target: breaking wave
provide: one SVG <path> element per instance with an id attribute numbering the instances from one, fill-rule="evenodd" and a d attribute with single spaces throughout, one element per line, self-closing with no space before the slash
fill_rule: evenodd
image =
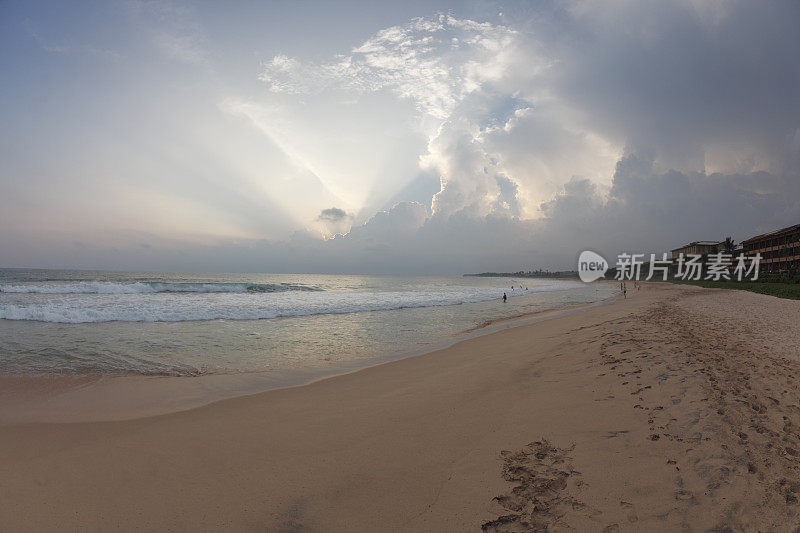
<path id="1" fill-rule="evenodd" d="M 65 293 L 62 285 L 60 296 L 50 296 L 46 294 L 16 295 L 13 301 L 7 301 L 0 305 L 0 319 L 68 323 L 107 322 L 170 322 L 216 320 L 253 320 L 325 314 L 340 314 L 410 308 L 448 306 L 491 300 L 500 300 L 503 289 L 480 287 L 462 287 L 452 290 L 361 292 L 333 292 L 304 288 L 289 288 L 285 285 L 256 285 L 257 290 L 249 289 L 254 285 L 234 284 L 211 284 L 212 290 L 207 289 L 205 284 L 162 284 L 170 287 L 157 287 L 161 284 L 142 284 L 148 291 L 122 293 L 120 287 L 128 289 L 134 284 L 110 284 L 117 292 L 87 295 L 85 284 L 79 284 L 84 292 Z M 581 285 L 573 282 L 552 282 L 527 290 L 509 291 L 509 296 L 570 289 Z M 247 292 L 269 293 L 255 298 Z M 194 292 L 186 295 L 167 294 L 171 292 Z M 174 290 L 176 286 L 184 290 Z"/>
<path id="2" fill-rule="evenodd" d="M 286 283 L 272 284 L 240 283 L 177 283 L 155 282 L 121 282 L 84 281 L 72 283 L 9 284 L 0 285 L 0 292 L 22 294 L 144 294 L 167 293 L 270 293 L 292 291 L 300 291 L 313 292 L 323 290 L 307 285 Z"/>

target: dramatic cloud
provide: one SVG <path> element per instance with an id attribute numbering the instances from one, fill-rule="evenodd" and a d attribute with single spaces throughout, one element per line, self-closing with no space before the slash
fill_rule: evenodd
<path id="1" fill-rule="evenodd" d="M 500 24 L 484 24 L 442 15 L 383 30 L 348 54 L 326 64 L 311 65 L 277 55 L 260 76 L 274 92 L 310 94 L 315 91 L 346 88 L 359 93 L 389 89 L 414 102 L 423 125 L 438 119 L 420 164 L 440 177 L 441 190 L 432 197 L 431 214 L 412 240 L 442 251 L 442 243 L 435 242 L 439 230 L 458 243 L 472 242 L 474 250 L 494 249 L 489 242 L 476 242 L 477 231 L 464 220 L 520 225 L 530 236 L 505 228 L 503 236 L 514 235 L 523 240 L 515 243 L 495 236 L 508 250 L 522 245 L 565 262 L 578 248 L 595 247 L 612 254 L 621 249 L 663 251 L 687 240 L 747 234 L 793 222 L 798 209 L 792 200 L 797 192 L 800 113 L 797 105 L 798 71 L 791 51 L 800 51 L 798 38 L 785 22 L 786 6 L 757 9 L 738 5 L 698 6 L 687 3 L 622 3 L 611 6 L 580 2 L 557 12 L 557 16 L 532 18 L 516 29 Z M 782 28 L 778 35 L 753 34 L 752 25 L 765 29 L 776 24 Z M 648 32 L 619 32 L 620 27 L 648 28 Z M 346 237 L 357 241 L 356 231 Z"/>
<path id="2" fill-rule="evenodd" d="M 560 58 L 549 89 L 569 104 L 594 129 L 625 144 L 629 152 L 652 153 L 659 169 L 750 172 L 757 169 L 780 173 L 797 153 L 789 147 L 800 123 L 800 108 L 796 105 L 800 71 L 793 57 L 800 48 L 800 35 L 794 29 L 800 8 L 796 3 L 706 2 L 630 2 L 611 3 L 589 2 L 576 4 L 557 27 L 564 35 L 553 44 L 552 52 Z"/>
<path id="3" fill-rule="evenodd" d="M 321 212 L 318 218 L 319 220 L 329 222 L 339 222 L 349 217 L 348 216 L 347 213 L 339 208 L 333 207 L 334 208 L 325 209 Z"/>
<path id="4" fill-rule="evenodd" d="M 565 253 L 570 246 L 601 250 L 610 256 L 622 251 L 663 253 L 692 240 L 721 239 L 731 234 L 738 242 L 755 234 L 786 225 L 788 221 L 800 219 L 800 205 L 796 200 L 800 194 L 800 181 L 797 176 L 778 177 L 764 172 L 737 174 L 684 173 L 672 170 L 661 173 L 656 171 L 652 160 L 629 156 L 619 161 L 609 194 L 603 194 L 588 180 L 576 179 L 567 184 L 564 193 L 543 205 L 542 209 L 546 216 L 542 234 L 558 250 L 558 243 L 566 243 Z"/>
<path id="5" fill-rule="evenodd" d="M 321 214 L 317 217 L 317 221 L 321 222 L 325 233 L 328 234 L 339 234 L 347 232 L 349 230 L 352 223 L 353 217 L 345 212 L 344 210 L 334 207 L 321 210 Z"/>
<path id="6" fill-rule="evenodd" d="M 508 27 L 460 19 L 445 14 L 430 18 L 417 18 L 406 24 L 383 29 L 345 55 L 339 55 L 332 62 L 320 64 L 305 64 L 294 58 L 279 54 L 266 64 L 260 79 L 267 82 L 271 91 L 279 93 L 307 94 L 333 90 L 342 90 L 353 93 L 373 92 L 388 88 L 402 98 L 410 99 L 419 110 L 440 119 L 445 119 L 465 96 L 479 89 L 485 81 L 495 79 L 503 75 L 508 55 L 513 54 L 516 32 Z"/>
<path id="7" fill-rule="evenodd" d="M 504 25 L 440 15 L 415 19 L 406 24 L 384 29 L 351 50 L 350 54 L 337 56 L 327 63 L 306 63 L 281 53 L 266 64 L 260 79 L 267 83 L 270 91 L 305 98 L 322 93 L 345 93 L 357 96 L 387 90 L 415 105 L 419 129 L 427 135 L 427 153 L 420 154 L 421 169 L 438 174 L 442 187 L 431 203 L 432 213 L 445 217 L 462 210 L 477 216 L 498 212 L 524 216 L 537 216 L 539 202 L 556 192 L 574 173 L 607 180 L 620 151 L 582 127 L 567 112 L 559 113 L 559 100 L 537 88 L 558 60 L 544 55 L 542 48 L 532 36 Z M 519 189 L 509 203 L 508 186 Z M 567 156 L 567 152 L 581 151 L 581 157 Z"/>
<path id="8" fill-rule="evenodd" d="M 620 251 L 661 252 L 692 240 L 746 237 L 800 221 L 800 31 L 800 3 L 619 1 L 615 2 L 505 3 L 502 11 L 483 4 L 432 15 L 413 5 L 382 13 L 383 27 L 346 6 L 318 5 L 315 12 L 293 17 L 274 6 L 231 12 L 210 7 L 190 9 L 173 2 L 129 2 L 122 18 L 93 21 L 129 39 L 76 39 L 88 15 L 49 25 L 29 10 L 4 19 L 19 22 L 21 30 L 1 32 L 0 65 L 23 87 L 0 101 L 3 114 L 0 181 L 9 197 L 0 217 L 0 245 L 17 265 L 238 270 L 444 273 L 527 268 L 571 268 L 579 251 L 592 248 L 611 257 Z M 71 60 L 72 64 L 51 71 L 53 89 L 40 87 L 40 63 Z M 7 51 L 20 48 L 14 39 L 31 41 L 28 61 L 18 61 Z M 72 50 L 116 50 L 116 62 Z"/>

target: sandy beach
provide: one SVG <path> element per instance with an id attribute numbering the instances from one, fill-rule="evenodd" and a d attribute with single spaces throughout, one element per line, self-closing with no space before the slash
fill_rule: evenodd
<path id="1" fill-rule="evenodd" d="M 0 531 L 109 530 L 184 531 L 513 531 L 570 529 L 580 531 L 793 531 L 800 522 L 800 386 L 800 302 L 749 293 L 647 283 L 624 300 L 466 340 L 448 348 L 300 386 L 229 399 L 188 410 L 130 420 L 75 423 L 17 423 L 0 428 Z"/>

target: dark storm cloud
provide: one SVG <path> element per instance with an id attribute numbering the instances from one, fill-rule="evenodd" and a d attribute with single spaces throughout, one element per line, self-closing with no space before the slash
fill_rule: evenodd
<path id="1" fill-rule="evenodd" d="M 349 218 L 349 216 L 344 210 L 334 207 L 322 210 L 319 216 L 318 215 L 318 220 L 328 222 L 341 222 L 341 221 Z"/>
<path id="2" fill-rule="evenodd" d="M 610 194 L 604 198 L 589 180 L 575 179 L 566 185 L 564 193 L 541 206 L 546 216 L 541 229 L 554 250 L 568 253 L 570 249 L 596 249 L 610 256 L 622 251 L 637 252 L 664 252 L 693 240 L 720 239 L 731 234 L 738 241 L 800 220 L 800 182 L 797 175 L 777 176 L 765 172 L 730 174 L 683 173 L 673 170 L 662 173 L 654 171 L 652 161 L 629 156 L 618 163 Z"/>
<path id="3" fill-rule="evenodd" d="M 634 2 L 582 4 L 569 19 L 561 19 L 564 35 L 553 44 L 552 52 L 560 58 L 552 80 L 552 90 L 578 109 L 595 128 L 626 143 L 631 151 L 650 151 L 668 167 L 702 169 L 705 151 L 717 148 L 741 150 L 773 171 L 783 169 L 800 122 L 800 62 L 800 32 L 796 31 L 800 13 L 800 2 L 680 2 L 640 1 Z"/>

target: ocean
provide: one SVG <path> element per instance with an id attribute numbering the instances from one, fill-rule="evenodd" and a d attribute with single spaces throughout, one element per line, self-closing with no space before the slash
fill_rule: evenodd
<path id="1" fill-rule="evenodd" d="M 614 294 L 614 286 L 568 280 L 467 277 L 420 277 L 284 274 L 217 274 L 1 269 L 0 274 L 0 372 L 16 374 L 126 374 L 190 376 L 218 373 L 268 372 L 335 369 L 337 365 L 351 367 L 414 353 L 459 339 L 465 332 L 495 320 L 605 299 Z M 509 296 L 507 304 L 502 302 L 503 292 Z"/>

